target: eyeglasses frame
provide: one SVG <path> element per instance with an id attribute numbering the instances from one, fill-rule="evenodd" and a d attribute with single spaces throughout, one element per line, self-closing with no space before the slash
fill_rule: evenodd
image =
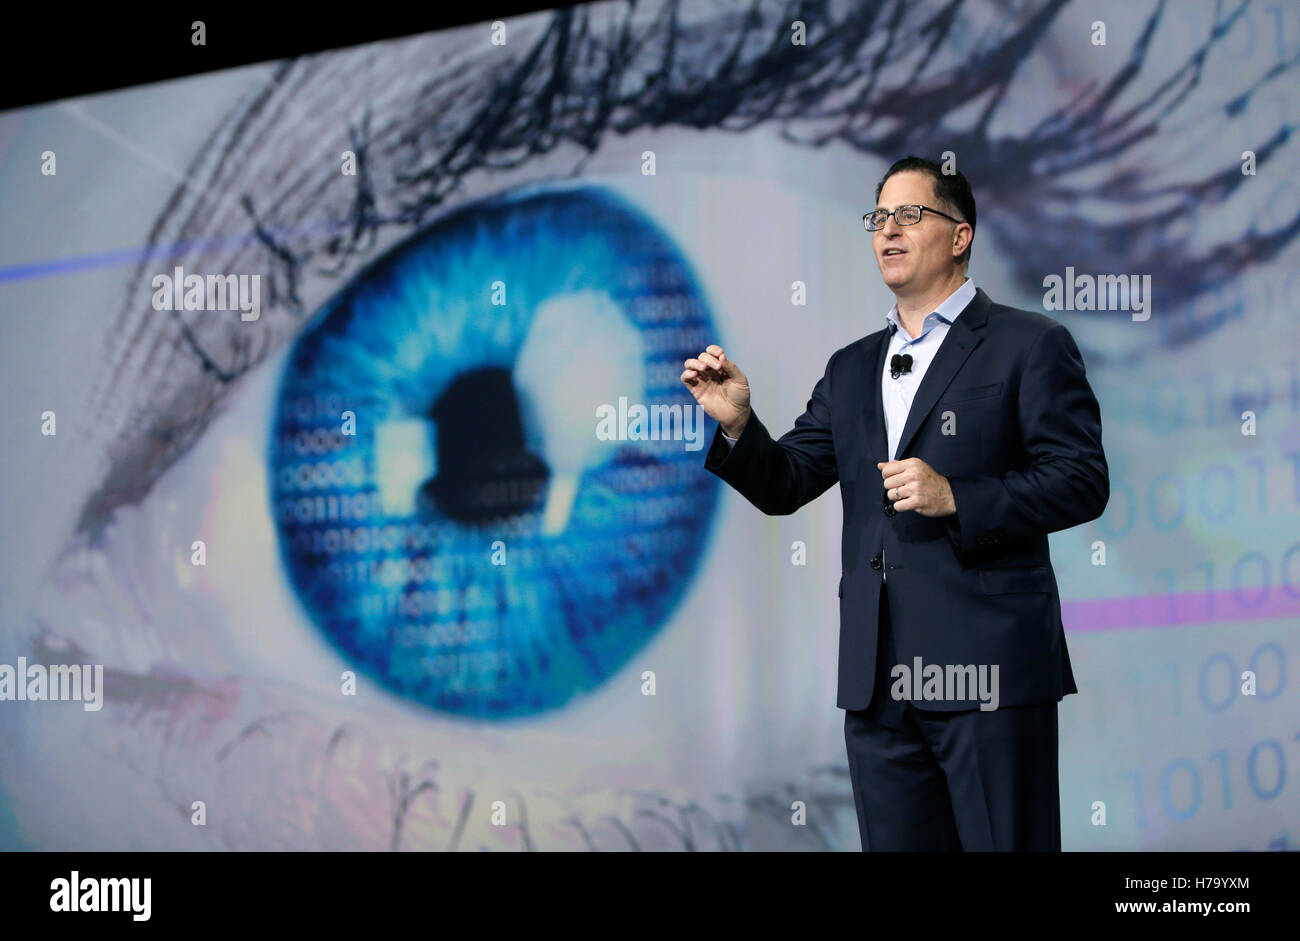
<path id="1" fill-rule="evenodd" d="M 888 221 L 888 217 L 892 216 L 896 224 L 900 226 L 908 226 L 918 224 L 924 219 L 924 210 L 934 213 L 958 224 L 963 224 L 964 220 L 957 219 L 939 210 L 920 204 L 905 204 L 897 207 L 893 210 L 888 212 L 884 223 L 876 229 L 871 229 L 869 223 L 870 217 L 880 210 L 873 210 L 865 213 L 863 217 L 864 226 L 868 232 L 878 231 L 884 228 Z M 915 223 L 902 223 L 897 214 L 904 208 L 916 208 L 922 210 Z"/>

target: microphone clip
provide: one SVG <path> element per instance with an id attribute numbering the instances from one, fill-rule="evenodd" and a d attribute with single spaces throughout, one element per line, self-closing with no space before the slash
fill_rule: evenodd
<path id="1" fill-rule="evenodd" d="M 895 354 L 891 357 L 890 366 L 890 370 L 891 378 L 896 380 L 903 374 L 910 374 L 913 361 L 911 354 Z"/>

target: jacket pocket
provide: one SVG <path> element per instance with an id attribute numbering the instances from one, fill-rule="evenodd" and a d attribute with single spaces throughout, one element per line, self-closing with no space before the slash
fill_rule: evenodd
<path id="1" fill-rule="evenodd" d="M 1051 570 L 1046 566 L 1035 566 L 1031 567 L 982 569 L 979 574 L 982 590 L 988 594 L 1039 592 L 1051 592 L 1053 584 Z"/>
<path id="2" fill-rule="evenodd" d="M 996 396 L 1001 392 L 1002 382 L 988 384 L 951 389 L 941 400 L 943 404 L 952 404 Z"/>

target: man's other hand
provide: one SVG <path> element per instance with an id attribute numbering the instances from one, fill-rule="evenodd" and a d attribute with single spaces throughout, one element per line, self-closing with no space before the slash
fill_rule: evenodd
<path id="1" fill-rule="evenodd" d="M 939 474 L 920 458 L 911 458 L 887 462 L 878 462 L 887 496 L 897 511 L 913 510 L 926 517 L 941 517 L 956 514 L 955 501 L 947 478 Z"/>

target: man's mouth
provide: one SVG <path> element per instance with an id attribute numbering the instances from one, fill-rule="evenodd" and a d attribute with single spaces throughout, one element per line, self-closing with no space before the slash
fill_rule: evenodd
<path id="1" fill-rule="evenodd" d="M 892 248 L 887 250 L 882 254 L 886 257 L 889 257 L 905 253 L 903 249 Z"/>

